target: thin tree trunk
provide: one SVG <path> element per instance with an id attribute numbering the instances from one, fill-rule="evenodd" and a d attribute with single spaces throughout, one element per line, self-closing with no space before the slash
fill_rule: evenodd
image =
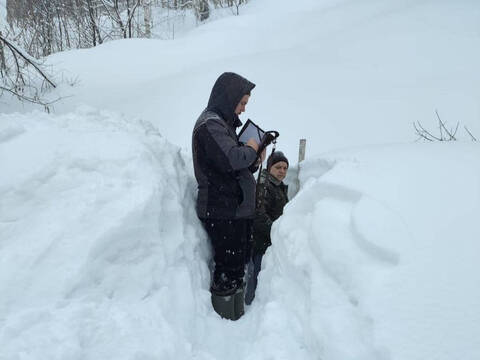
<path id="1" fill-rule="evenodd" d="M 5 58 L 3 41 L 0 41 L 0 72 L 2 75 L 2 77 L 7 70 L 6 66 L 6 62 Z M 2 33 L 0 31 L 0 38 L 2 37 Z"/>
<path id="2" fill-rule="evenodd" d="M 151 4 L 149 0 L 143 0 L 144 17 L 145 31 L 145 35 L 147 38 L 151 38 L 151 25 L 152 19 Z"/>
<path id="3" fill-rule="evenodd" d="M 129 0 L 126 0 L 127 8 L 127 16 L 128 36 L 130 38 L 132 38 L 132 34 L 131 17 L 131 13 L 130 4 Z"/>
<path id="4" fill-rule="evenodd" d="M 91 29 L 91 33 L 93 46 L 96 46 L 97 43 L 96 38 L 96 32 L 97 34 L 95 20 L 92 7 L 91 0 L 87 0 L 87 6 L 89 17 Z"/>

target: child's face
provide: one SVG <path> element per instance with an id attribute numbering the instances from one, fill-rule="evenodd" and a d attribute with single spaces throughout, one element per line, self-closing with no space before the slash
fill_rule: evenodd
<path id="1" fill-rule="evenodd" d="M 271 166 L 270 170 L 270 174 L 274 176 L 276 178 L 281 181 L 285 178 L 288 170 L 288 165 L 285 161 L 280 161 Z"/>

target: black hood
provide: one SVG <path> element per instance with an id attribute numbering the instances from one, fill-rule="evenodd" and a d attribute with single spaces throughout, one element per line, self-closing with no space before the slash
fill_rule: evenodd
<path id="1" fill-rule="evenodd" d="M 241 121 L 235 113 L 235 109 L 238 104 L 244 95 L 249 94 L 250 92 L 256 85 L 241 76 L 237 74 L 229 72 L 225 72 L 218 78 L 213 87 L 210 96 L 207 109 L 215 112 L 221 116 L 227 123 L 234 128 L 242 125 Z"/>

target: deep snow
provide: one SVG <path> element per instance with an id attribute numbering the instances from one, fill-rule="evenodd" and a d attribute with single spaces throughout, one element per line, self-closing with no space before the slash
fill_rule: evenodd
<path id="1" fill-rule="evenodd" d="M 211 21 L 174 41 L 132 40 L 111 42 L 94 49 L 72 51 L 51 56 L 48 61 L 66 69 L 65 77 L 79 78 L 75 87 L 62 86 L 56 94 L 73 95 L 56 104 L 53 115 L 33 111 L 2 97 L 0 126 L 0 359 L 221 359 L 424 360 L 479 360 L 480 307 L 480 276 L 478 271 L 480 191 L 479 144 L 468 141 L 449 143 L 410 143 L 415 137 L 410 123 L 418 119 L 433 127 L 435 107 L 445 120 L 460 121 L 479 134 L 478 82 L 480 5 L 472 1 L 296 1 L 251 0 L 240 16 Z M 272 230 L 273 245 L 265 256 L 256 299 L 238 322 L 222 321 L 211 308 L 209 296 L 208 244 L 194 212 L 195 183 L 192 172 L 189 145 L 191 129 L 219 72 L 233 69 L 258 83 L 245 115 L 282 133 L 278 147 L 293 160 L 288 180 L 293 198 Z M 307 161 L 295 166 L 298 138 L 307 137 Z"/>
<path id="2" fill-rule="evenodd" d="M 150 121 L 172 142 L 189 150 L 191 124 L 206 105 L 211 87 L 222 71 L 237 71 L 257 84 L 245 115 L 268 129 L 280 131 L 283 150 L 295 159 L 299 138 L 307 138 L 307 154 L 312 155 L 348 146 L 411 141 L 416 139 L 412 123 L 419 120 L 430 129 L 436 129 L 435 109 L 453 127 L 459 120 L 463 139 L 469 139 L 462 126 L 467 125 L 475 134 L 480 134 L 480 74 L 477 67 L 480 62 L 480 8 L 476 1 L 382 0 L 356 1 L 322 0 L 253 0 L 241 10 L 241 15 L 209 22 L 173 41 L 137 39 L 108 42 L 94 49 L 69 51 L 52 55 L 48 61 L 58 70 L 65 69 L 57 78 L 76 85 L 72 87 L 64 83 L 56 94 L 66 98 L 53 106 L 58 113 L 72 112 L 81 104 L 117 111 Z M 19 110 L 16 106 L 6 104 L 4 112 Z"/>
<path id="3" fill-rule="evenodd" d="M 452 143 L 378 146 L 327 154 L 300 164 L 300 189 L 272 230 L 273 245 L 266 255 L 255 302 L 238 322 L 223 321 L 212 311 L 209 301 L 208 245 L 194 212 L 195 185 L 188 155 L 172 145 L 149 124 L 104 111 L 83 108 L 69 115 L 55 116 L 38 113 L 0 116 L 0 160 L 3 169 L 0 179 L 1 206 L 0 211 L 1 248 L 0 255 L 0 354 L 2 359 L 94 359 L 98 358 L 139 359 L 163 358 L 234 359 L 426 359 L 477 359 L 480 353 L 476 338 L 480 328 L 477 258 L 480 230 L 476 217 L 480 209 L 480 172 L 477 163 L 480 147 L 472 143 Z"/>

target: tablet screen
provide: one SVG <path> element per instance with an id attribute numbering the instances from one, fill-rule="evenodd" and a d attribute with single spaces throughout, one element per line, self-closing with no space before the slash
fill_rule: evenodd
<path id="1" fill-rule="evenodd" d="M 247 121 L 241 130 L 238 136 L 240 142 L 244 144 L 247 143 L 248 140 L 252 138 L 253 138 L 259 145 L 261 141 L 265 132 L 259 127 L 249 119 Z"/>

